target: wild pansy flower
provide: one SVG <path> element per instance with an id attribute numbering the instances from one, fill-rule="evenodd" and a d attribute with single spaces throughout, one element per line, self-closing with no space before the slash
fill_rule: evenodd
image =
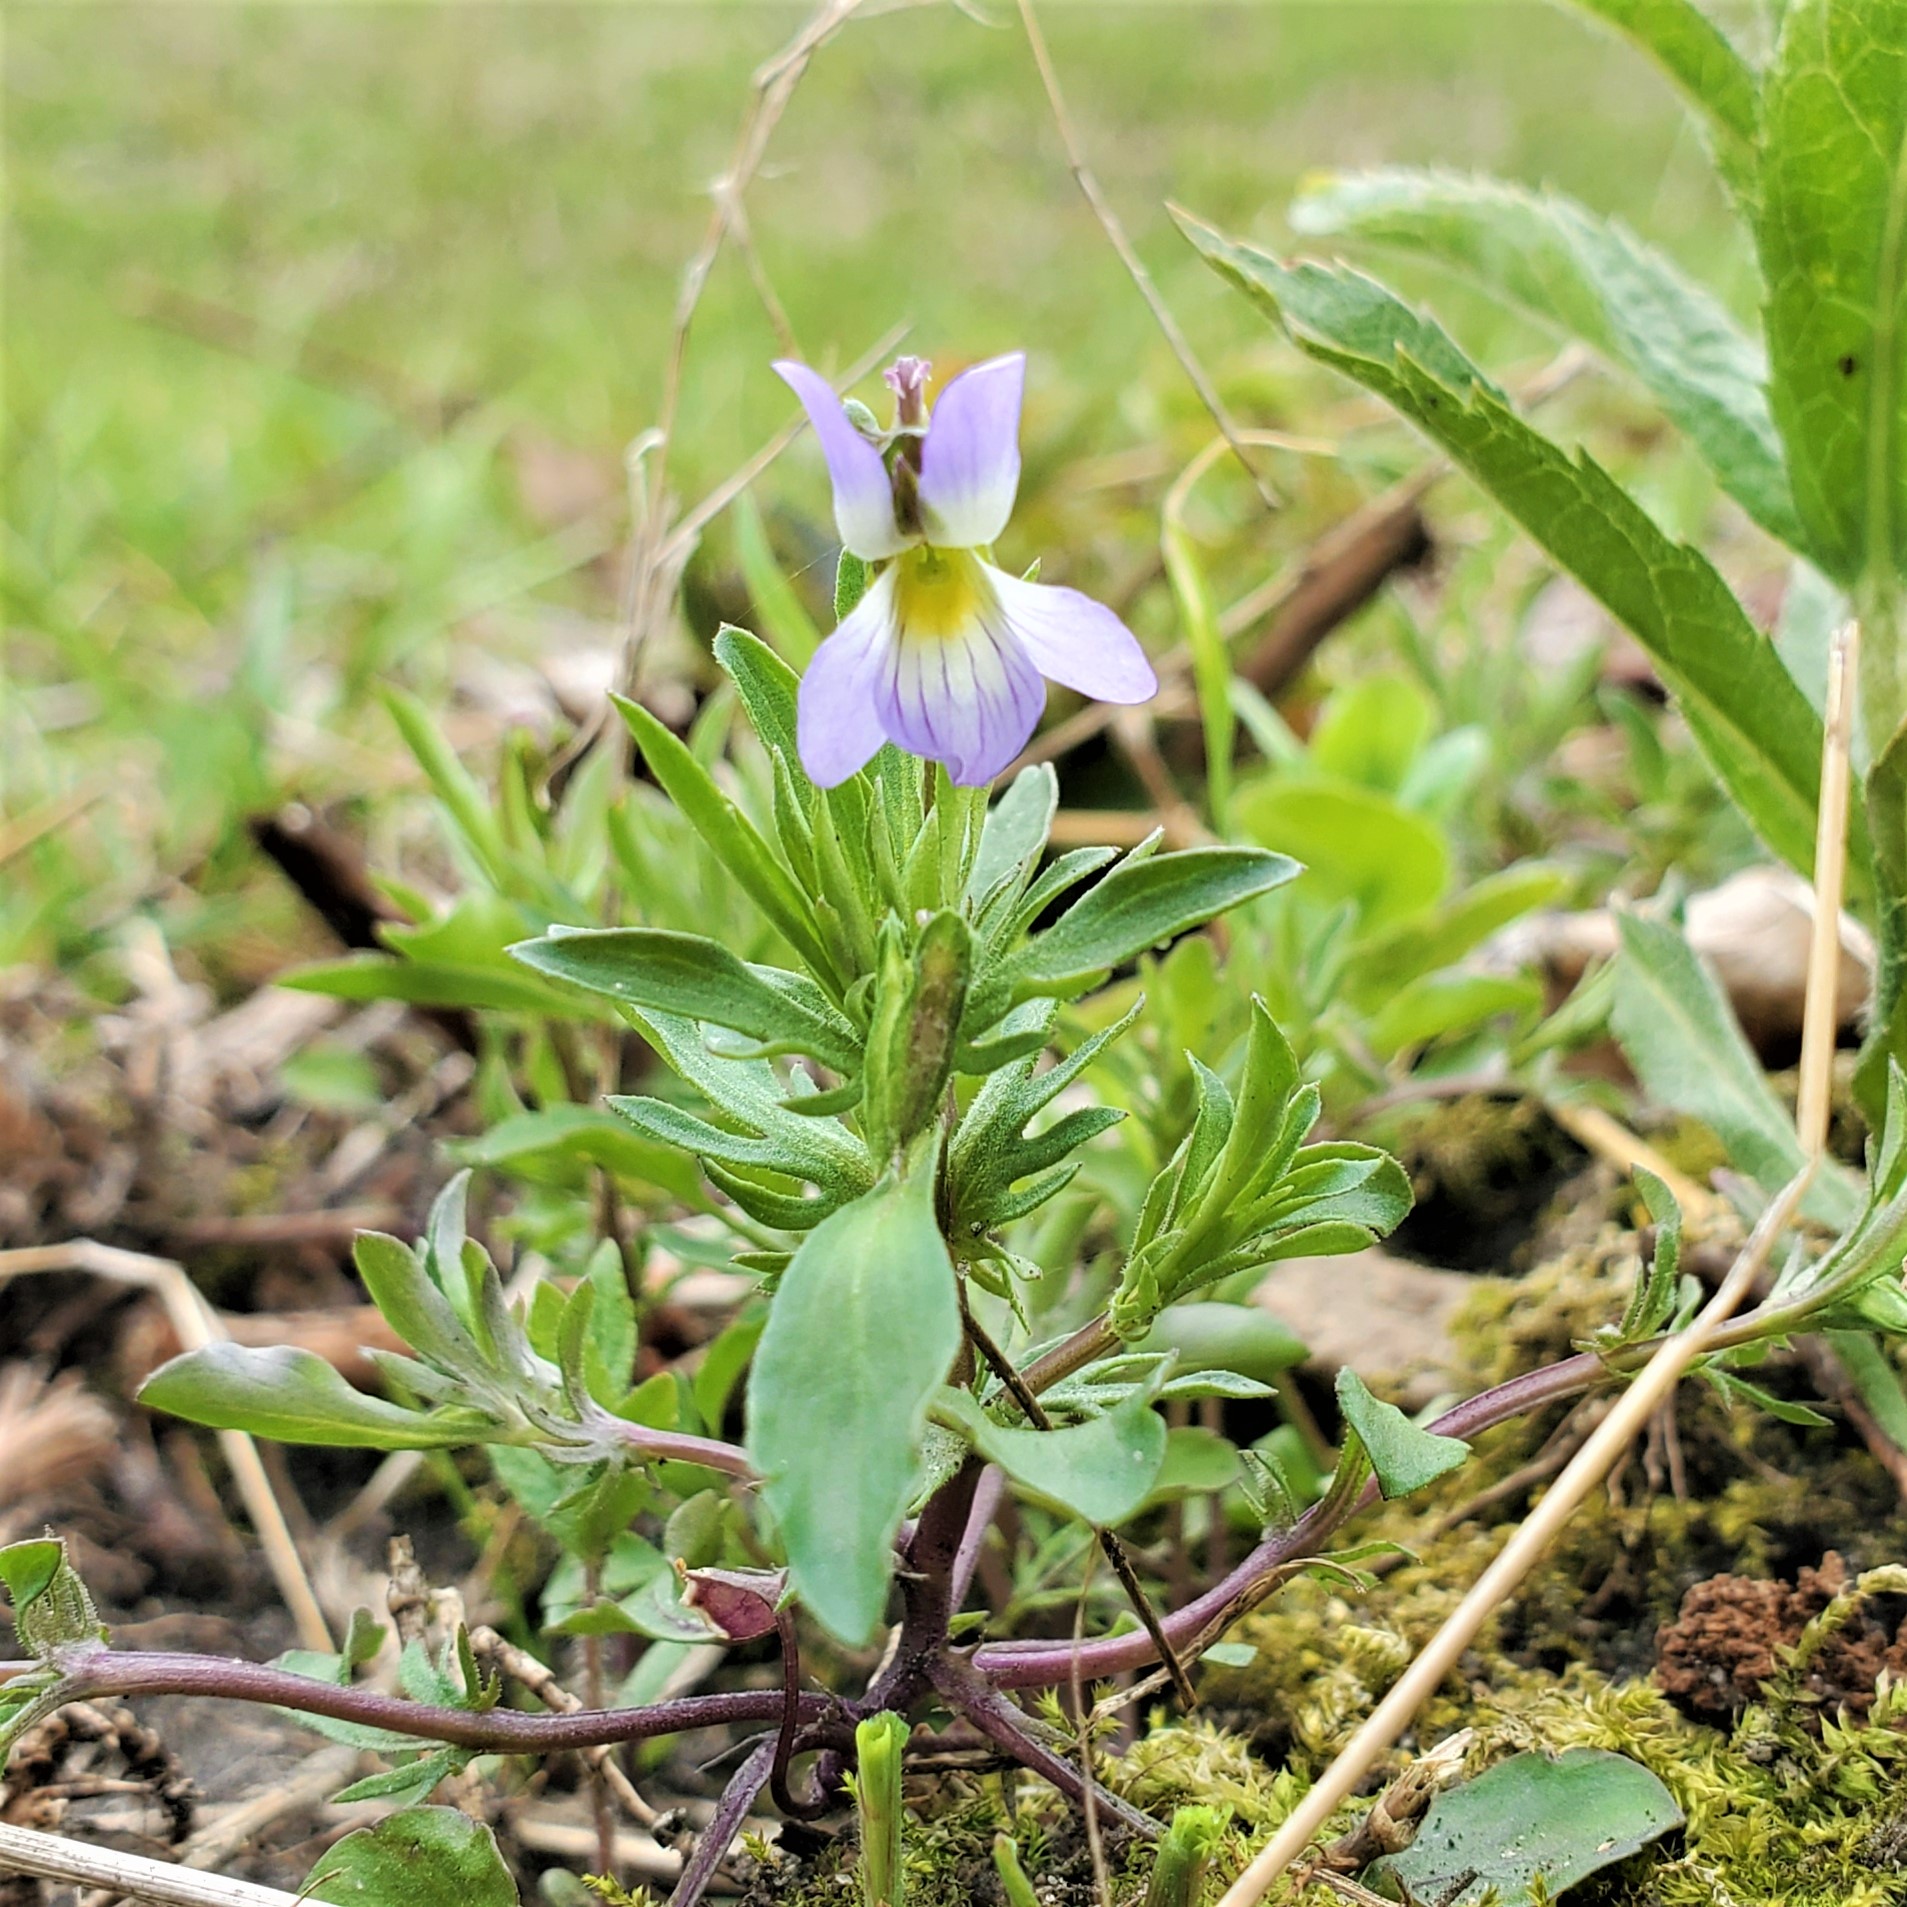
<path id="1" fill-rule="evenodd" d="M 803 766 L 816 784 L 831 788 L 861 768 L 885 741 L 946 765 L 955 784 L 984 786 L 1020 754 L 1043 712 L 1046 678 L 1098 700 L 1137 704 L 1156 693 L 1156 677 L 1135 637 L 1112 611 L 1070 588 L 1037 584 L 1005 573 L 988 559 L 1013 507 L 1020 471 L 1018 436 L 1025 358 L 1017 352 L 975 366 L 951 380 L 929 417 L 924 393 L 931 368 L 920 359 L 902 358 L 883 375 L 898 399 L 896 423 L 884 436 L 857 421 L 820 375 L 800 363 L 778 361 L 774 368 L 802 400 L 832 476 L 836 528 L 847 551 L 882 568 L 859 603 L 817 651 L 800 685 L 798 743 Z"/>

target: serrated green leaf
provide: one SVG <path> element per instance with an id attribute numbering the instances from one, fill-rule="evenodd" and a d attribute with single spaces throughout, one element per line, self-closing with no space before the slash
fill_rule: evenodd
<path id="1" fill-rule="evenodd" d="M 1345 1422 L 1368 1457 L 1384 1498 L 1393 1499 L 1411 1494 L 1461 1465 L 1470 1455 L 1466 1442 L 1418 1428 L 1399 1408 L 1375 1397 L 1356 1374 L 1347 1368 L 1339 1371 L 1335 1391 Z"/>
<path id="2" fill-rule="evenodd" d="M 1773 412 L 1786 444 L 1797 509 L 1808 533 L 1807 555 L 1832 578 L 1850 586 L 1896 576 L 1907 563 L 1907 147 L 1907 0 L 1795 0 L 1787 9 L 1765 87 L 1757 240 L 1764 279 Z"/>
<path id="3" fill-rule="evenodd" d="M 444 1448 L 503 1439 L 506 1427 L 484 1410 L 464 1405 L 443 1405 L 427 1411 L 408 1410 L 352 1389 L 331 1364 L 308 1351 L 289 1347 L 257 1348 L 218 1344 L 175 1357 L 148 1378 L 138 1394 L 140 1403 L 213 1428 L 241 1430 L 282 1442 L 391 1450 Z"/>
<path id="4" fill-rule="evenodd" d="M 962 1338 L 952 1265 L 934 1217 L 932 1169 L 926 1166 L 907 1176 L 888 1179 L 825 1219 L 805 1240 L 780 1278 L 749 1377 L 746 1446 L 780 1530 L 797 1594 L 821 1624 L 844 1641 L 860 1644 L 879 1622 L 893 1565 L 892 1543 L 907 1504 L 929 1401 L 945 1378 Z"/>
<path id="5" fill-rule="evenodd" d="M 1767 402 L 1765 356 L 1713 296 L 1616 221 L 1606 221 L 1559 193 L 1440 171 L 1386 168 L 1368 173 L 1334 176 L 1308 189 L 1290 208 L 1293 228 L 1304 233 L 1349 234 L 1432 257 L 1543 323 L 1582 341 L 1645 388 L 1749 515 L 1791 548 L 1801 541 L 1780 440 Z"/>
<path id="6" fill-rule="evenodd" d="M 318 1859 L 301 1890 L 305 1897 L 343 1907 L 518 1907 L 518 1895 L 489 1828 L 453 1808 L 413 1806 L 341 1838 Z"/>
<path id="7" fill-rule="evenodd" d="M 1359 273 L 1310 265 L 1289 266 L 1182 216 L 1180 222 L 1207 260 L 1279 320 L 1302 350 L 1374 391 L 1464 468 L 1557 562 L 1577 577 L 1645 646 L 1716 772 L 1771 848 L 1804 874 L 1811 871 L 1821 748 L 1821 724 L 1775 654 L 1713 567 L 1694 549 L 1675 542 L 1584 453 L 1571 456 L 1530 428 L 1435 324 Z"/>

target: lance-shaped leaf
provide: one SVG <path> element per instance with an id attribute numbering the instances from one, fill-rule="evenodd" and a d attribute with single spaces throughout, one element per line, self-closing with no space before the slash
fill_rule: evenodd
<path id="1" fill-rule="evenodd" d="M 1723 990 L 1673 926 L 1626 913 L 1618 918 L 1621 946 L 1611 1027 L 1647 1091 L 1657 1102 L 1703 1121 L 1721 1140 L 1732 1164 L 1772 1194 L 1799 1171 L 1804 1157 L 1790 1119 L 1745 1040 Z M 1850 1223 L 1859 1205 L 1859 1193 L 1843 1168 L 1824 1160 L 1811 1186 L 1806 1209 L 1829 1223 Z"/>
<path id="2" fill-rule="evenodd" d="M 240 1430 L 282 1442 L 389 1450 L 444 1448 L 486 1441 L 518 1440 L 499 1421 L 483 1410 L 448 1404 L 426 1411 L 412 1411 L 352 1389 L 332 1365 L 308 1351 L 289 1347 L 257 1348 L 218 1343 L 174 1358 L 149 1377 L 139 1392 L 140 1403 L 209 1427 Z"/>
<path id="3" fill-rule="evenodd" d="M 1646 389 L 1740 505 L 1772 534 L 1793 548 L 1801 541 L 1780 440 L 1767 404 L 1765 356 L 1713 296 L 1616 221 L 1602 219 L 1562 194 L 1447 172 L 1389 168 L 1331 177 L 1307 190 L 1290 208 L 1293 229 L 1310 234 L 1348 234 L 1425 255 L 1472 278 L 1496 299 L 1509 302 L 1539 322 L 1581 340 Z"/>
<path id="4" fill-rule="evenodd" d="M 747 1448 L 781 1532 L 796 1594 L 824 1627 L 849 1644 L 864 1642 L 879 1621 L 893 1567 L 892 1545 L 909 1497 L 929 1403 L 944 1381 L 962 1338 L 953 1267 L 934 1217 L 932 1169 L 922 1166 L 906 1177 L 891 1178 L 830 1216 L 806 1237 L 779 1281 L 751 1371 L 747 1396 Z"/>
<path id="5" fill-rule="evenodd" d="M 854 1029 L 807 978 L 781 969 L 744 963 L 718 943 L 699 935 L 643 928 L 561 929 L 509 949 L 514 958 L 535 971 L 637 1008 L 658 1011 L 736 1031 L 759 1043 L 762 1052 L 801 1052 L 842 1073 L 856 1070 L 860 1057 Z"/>
<path id="6" fill-rule="evenodd" d="M 615 697 L 615 702 L 657 780 L 734 879 L 818 975 L 833 971 L 810 903 L 747 816 L 721 790 L 688 748 L 665 726 L 638 703 Z"/>
<path id="7" fill-rule="evenodd" d="M 1302 870 L 1295 860 L 1263 849 L 1214 845 L 1165 854 L 1129 855 L 1045 931 L 1035 935 L 1007 965 L 1004 978 L 1015 999 L 1075 997 L 1112 968 L 1293 879 Z"/>
<path id="8" fill-rule="evenodd" d="M 1764 279 L 1773 412 L 1786 443 L 1796 503 L 1815 564 L 1844 585 L 1897 573 L 1907 561 L 1907 133 L 1907 0 L 1792 0 L 1766 82 L 1757 237 Z"/>
<path id="9" fill-rule="evenodd" d="M 1040 764 L 1022 771 L 990 808 L 986 815 L 966 890 L 968 898 L 978 906 L 1012 878 L 1023 886 L 1044 848 L 1058 804 L 1058 780 L 1050 764 Z"/>
<path id="10" fill-rule="evenodd" d="M 1586 454 L 1570 455 L 1527 425 L 1439 327 L 1374 281 L 1347 269 L 1284 263 L 1182 216 L 1181 223 L 1210 263 L 1280 320 L 1301 349 L 1380 395 L 1484 487 L 1556 562 L 1576 576 L 1646 648 L 1716 772 L 1771 848 L 1804 874 L 1810 872 L 1822 737 L 1820 722 L 1766 640 L 1705 557 L 1672 539 Z"/>

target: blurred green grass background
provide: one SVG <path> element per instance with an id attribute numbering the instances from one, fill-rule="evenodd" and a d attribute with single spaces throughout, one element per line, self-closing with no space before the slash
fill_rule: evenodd
<path id="1" fill-rule="evenodd" d="M 290 795 L 375 804 L 403 767 L 372 689 L 386 678 L 447 698 L 474 656 L 525 657 L 613 626 L 622 449 L 654 420 L 682 265 L 701 236 L 755 68 L 802 23 L 798 5 L 626 4 L 12 5 L 5 22 L 8 661 L 0 784 L 13 824 L 92 798 L 0 868 L 0 962 L 86 959 L 133 909 L 160 910 L 175 946 L 226 947 L 248 934 L 283 954 L 291 904 L 257 873 L 244 817 Z M 1074 186 L 1011 5 L 984 0 L 998 26 L 944 4 L 855 21 L 815 59 L 747 200 L 756 243 L 807 356 L 841 365 L 902 320 L 912 348 L 946 363 L 1024 345 L 1033 356 L 1026 432 L 1029 508 L 1009 555 L 1044 553 L 1049 577 L 1140 576 L 1156 545 L 1159 493 L 1210 428 Z M 1089 156 L 1169 300 L 1247 422 L 1315 432 L 1348 413 L 1344 391 L 1298 370 L 1257 318 L 1196 263 L 1163 212 L 1166 199 L 1274 241 L 1291 188 L 1307 170 L 1401 160 L 1471 166 L 1561 186 L 1657 238 L 1742 307 L 1752 294 L 1705 157 L 1647 62 L 1566 10 L 1525 2 L 1070 4 L 1042 14 Z M 739 258 L 719 262 L 696 319 L 671 478 L 690 497 L 726 475 L 789 415 L 768 325 Z M 1268 527 L 1241 483 L 1207 526 L 1231 581 L 1256 581 L 1358 494 L 1363 476 L 1299 467 L 1290 518 Z M 818 616 L 828 580 L 826 486 L 803 444 L 759 486 L 778 550 Z M 1486 364 L 1544 349 L 1485 303 L 1440 287 L 1439 305 Z M 691 582 L 692 622 L 737 592 L 728 525 L 713 530 Z M 1149 637 L 1169 640 L 1169 606 L 1156 588 L 1134 612 Z M 1092 480 L 1123 456 L 1155 454 L 1132 482 Z"/>

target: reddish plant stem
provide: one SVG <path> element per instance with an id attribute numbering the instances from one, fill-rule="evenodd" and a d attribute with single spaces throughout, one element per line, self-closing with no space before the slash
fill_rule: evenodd
<path id="1" fill-rule="evenodd" d="M 731 1778 L 680 1877 L 670 1897 L 670 1907 L 692 1907 L 706 1891 L 755 1800 L 769 1780 L 777 1752 L 773 1742 L 762 1742 L 750 1753 Z"/>
<path id="2" fill-rule="evenodd" d="M 1374 1482 L 1347 1506 L 1321 1502 L 1290 1527 L 1267 1538 L 1217 1585 L 1164 1619 L 1163 1628 L 1174 1646 L 1189 1653 L 1198 1641 L 1229 1623 L 1269 1593 L 1292 1562 L 1318 1552 L 1342 1524 L 1378 1498 Z M 1074 1678 L 1097 1679 L 1142 1668 L 1157 1658 L 1149 1635 L 1137 1631 L 1077 1646 L 1056 1642 L 1000 1643 L 981 1647 L 968 1659 L 986 1682 L 999 1689 L 1056 1686 Z M 1517 1378 L 1455 1406 L 1429 1427 L 1440 1434 L 1467 1438 L 1501 1422 L 1584 1391 L 1609 1372 L 1609 1364 L 1594 1354 L 1584 1353 Z"/>
<path id="3" fill-rule="evenodd" d="M 122 1652 L 88 1648 L 63 1651 L 56 1661 L 66 1679 L 62 1694 L 69 1700 L 160 1694 L 199 1696 L 270 1704 L 481 1751 L 535 1754 L 636 1740 L 710 1726 L 780 1720 L 785 1698 L 779 1689 L 708 1694 L 624 1710 L 579 1710 L 564 1714 L 538 1714 L 500 1709 L 479 1712 L 412 1702 L 368 1688 L 336 1686 L 268 1666 L 211 1656 L 164 1652 Z M 821 1695 L 798 1696 L 799 1719 L 807 1727 L 844 1717 L 843 1705 Z"/>

